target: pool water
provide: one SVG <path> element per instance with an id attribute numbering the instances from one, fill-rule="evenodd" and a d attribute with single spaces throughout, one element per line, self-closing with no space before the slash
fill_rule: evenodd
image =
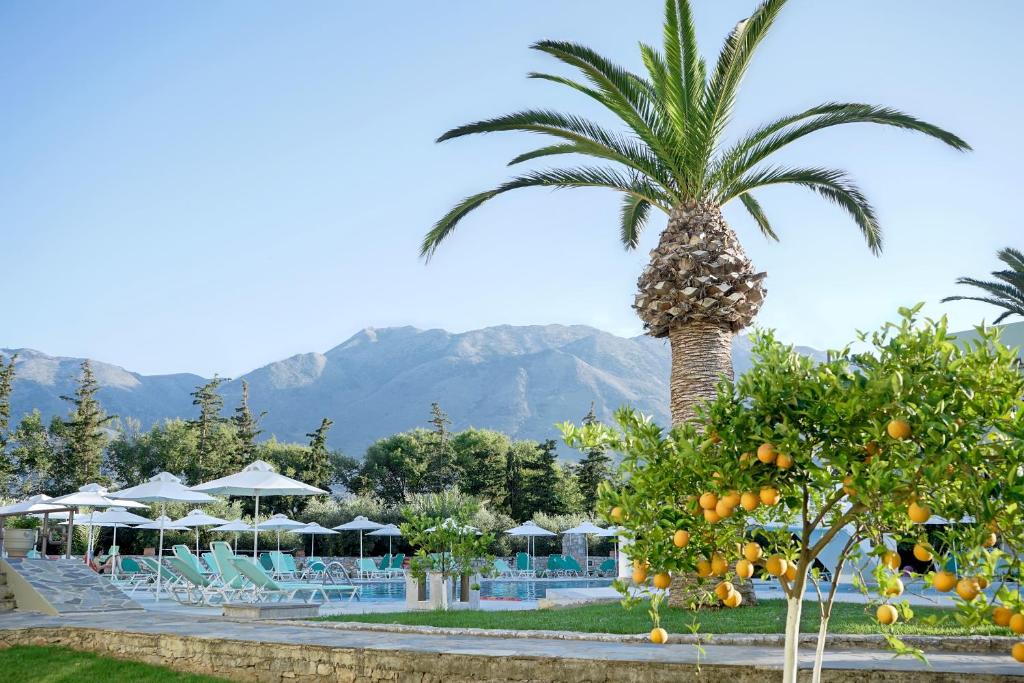
<path id="1" fill-rule="evenodd" d="M 481 581 L 481 599 L 520 601 L 534 601 L 545 596 L 549 589 L 607 587 L 611 585 L 611 579 L 548 580 L 485 580 Z M 405 599 L 405 584 L 401 581 L 360 582 L 361 591 L 360 600 L 381 601 L 401 601 Z"/>

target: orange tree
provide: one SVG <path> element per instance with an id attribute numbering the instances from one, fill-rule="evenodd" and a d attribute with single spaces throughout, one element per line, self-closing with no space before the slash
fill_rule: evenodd
<path id="1" fill-rule="evenodd" d="M 624 526 L 639 592 L 652 595 L 653 641 L 662 642 L 669 637 L 657 624 L 658 605 L 672 573 L 695 573 L 725 606 L 738 606 L 742 601 L 731 580 L 758 574 L 776 576 L 787 599 L 784 681 L 795 681 L 800 612 L 808 581 L 817 579 L 816 561 L 825 549 L 840 546 L 840 566 L 866 538 L 876 565 L 877 617 L 883 626 L 913 615 L 906 602 L 897 602 L 904 589 L 897 573 L 900 558 L 884 544 L 883 535 L 916 543 L 915 555 L 942 562 L 954 551 L 961 566 L 975 574 L 955 578 L 951 587 L 946 574 L 929 572 L 925 580 L 947 590 L 958 588 L 962 620 L 996 617 L 987 597 L 975 591 L 1001 567 L 1005 574 L 1020 547 L 1024 496 L 1024 411 L 1020 411 L 1024 385 L 1015 352 L 1000 344 L 996 330 L 980 330 L 980 341 L 959 345 L 948 335 L 945 320 L 917 322 L 917 309 L 900 309 L 902 320 L 860 340 L 857 352 L 842 348 L 819 363 L 778 342 L 770 332 L 755 335 L 753 368 L 734 382 L 721 382 L 715 397 L 702 407 L 696 420 L 667 432 L 628 408 L 617 412 L 618 431 L 604 425 L 562 426 L 571 445 L 602 445 L 623 453 L 624 486 L 602 488 L 600 508 L 610 522 Z M 924 524 L 934 515 L 969 523 L 950 526 L 938 548 L 928 542 Z M 1019 596 L 1003 588 L 1000 597 L 1012 615 L 1022 610 Z M 821 651 L 834 591 L 822 600 Z M 988 550 L 995 529 L 1004 551 Z M 1017 622 L 1024 633 L 1024 613 Z"/>

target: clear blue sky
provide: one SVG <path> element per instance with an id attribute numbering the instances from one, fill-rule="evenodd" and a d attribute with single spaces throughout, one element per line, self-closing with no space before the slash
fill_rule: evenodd
<path id="1" fill-rule="evenodd" d="M 0 293 L 0 347 L 32 347 L 54 354 L 94 357 L 146 373 L 185 371 L 231 376 L 294 353 L 328 349 L 363 327 L 408 324 L 461 331 L 494 324 L 585 323 L 626 335 L 642 331 L 630 307 L 635 283 L 662 223 L 654 223 L 639 251 L 625 254 L 617 242 L 618 197 L 601 191 L 526 191 L 499 199 L 469 218 L 428 267 L 416 257 L 421 235 L 455 200 L 507 178 L 506 160 L 539 142 L 516 134 L 433 144 L 438 133 L 463 122 L 532 106 L 601 114 L 569 90 L 524 78 L 528 70 L 559 68 L 527 47 L 536 39 L 561 38 L 582 41 L 630 67 L 639 68 L 636 42 L 659 40 L 662 2 L 607 0 L 487 2 L 10 2 L 0 4 Z M 758 266 L 769 272 L 769 297 L 759 321 L 795 342 L 821 347 L 840 344 L 891 316 L 897 306 L 923 300 L 962 328 L 994 314 L 987 306 L 937 304 L 959 274 L 983 275 L 994 268 L 997 248 L 1022 242 L 1019 202 L 1024 136 L 1019 134 L 1024 60 L 1017 45 L 1024 4 L 1014 1 L 826 2 L 792 0 L 754 63 L 740 99 L 733 132 L 828 99 L 894 105 L 950 128 L 976 148 L 962 156 L 922 137 L 864 125 L 809 138 L 785 153 L 784 161 L 839 166 L 852 172 L 875 203 L 887 232 L 885 255 L 872 257 L 844 213 L 798 188 L 763 193 L 761 199 L 783 240 L 765 243 L 738 206 L 726 210 Z M 713 56 L 727 30 L 756 4 L 753 0 L 695 0 L 704 54 Z"/>

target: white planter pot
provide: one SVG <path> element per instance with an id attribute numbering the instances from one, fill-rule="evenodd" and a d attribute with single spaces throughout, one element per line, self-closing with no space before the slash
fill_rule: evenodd
<path id="1" fill-rule="evenodd" d="M 35 547 L 38 533 L 36 529 L 28 529 L 4 528 L 4 548 L 11 557 L 25 557 L 29 551 Z"/>
<path id="2" fill-rule="evenodd" d="M 421 610 L 430 609 L 430 602 L 427 600 L 419 600 L 419 578 L 414 576 L 408 572 L 405 576 L 406 605 L 407 609 L 416 610 Z"/>
<path id="3" fill-rule="evenodd" d="M 442 572 L 427 572 L 429 587 L 429 599 L 431 609 L 448 611 L 453 601 L 453 584 L 450 578 L 446 579 Z"/>

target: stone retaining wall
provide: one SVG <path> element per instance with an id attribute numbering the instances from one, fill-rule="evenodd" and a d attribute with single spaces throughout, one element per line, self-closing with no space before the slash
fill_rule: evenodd
<path id="1" fill-rule="evenodd" d="M 704 664 L 698 669 L 692 665 L 675 663 L 533 657 L 518 655 L 501 657 L 382 649 L 378 650 L 262 643 L 158 634 L 131 633 L 98 629 L 37 627 L 0 632 L 0 647 L 19 645 L 54 645 L 170 667 L 185 672 L 214 675 L 241 682 L 277 683 L 286 681 L 354 683 L 377 683 L 381 681 L 428 683 L 529 683 L 539 681 L 564 681 L 570 683 L 637 683 L 662 680 L 684 680 L 696 683 L 760 683 L 776 679 L 777 670 Z M 874 683 L 952 683 L 963 680 L 960 674 L 915 671 L 911 672 L 825 669 L 822 683 L 859 682 L 869 679 Z M 972 674 L 971 683 L 994 683 L 1008 679 L 1000 675 Z M 809 680 L 810 671 L 801 671 L 801 681 Z"/>

